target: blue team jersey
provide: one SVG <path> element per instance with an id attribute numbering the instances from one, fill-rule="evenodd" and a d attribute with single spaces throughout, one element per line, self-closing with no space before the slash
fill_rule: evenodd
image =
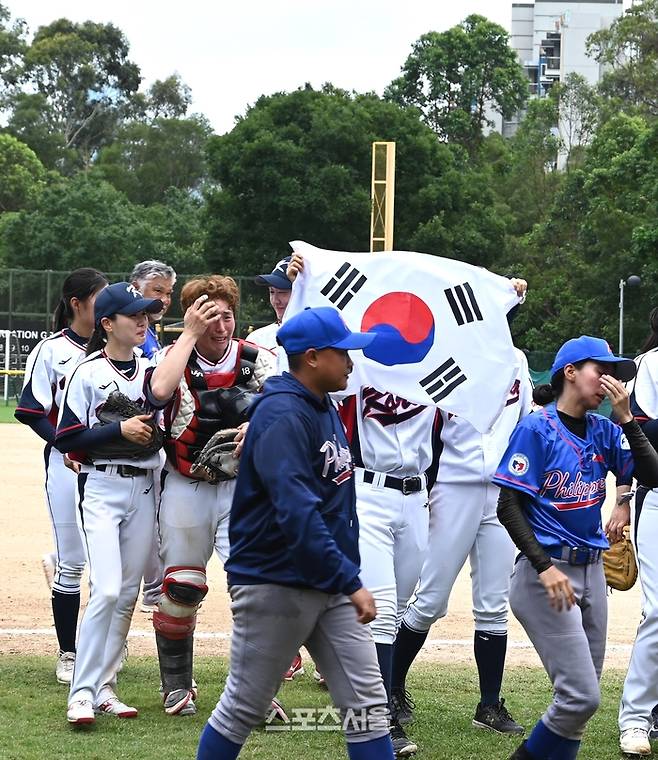
<path id="1" fill-rule="evenodd" d="M 604 417 L 591 413 L 586 414 L 586 439 L 581 438 L 570 432 L 559 418 L 555 404 L 551 404 L 520 421 L 511 435 L 508 446 L 492 481 L 497 485 L 514 489 L 527 495 L 527 517 L 539 543 L 548 550 L 564 545 L 607 549 L 609 545 L 602 528 L 601 509 L 606 493 L 606 475 L 610 471 L 620 477 L 632 475 L 634 463 L 628 442 L 620 427 Z"/>
<path id="2" fill-rule="evenodd" d="M 143 356 L 150 359 L 162 348 L 158 340 L 156 331 L 149 325 L 149 326 L 146 332 L 144 343 L 139 347 L 142 351 Z"/>

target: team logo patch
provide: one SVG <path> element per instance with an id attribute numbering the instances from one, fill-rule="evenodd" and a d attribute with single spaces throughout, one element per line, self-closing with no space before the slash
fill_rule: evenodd
<path id="1" fill-rule="evenodd" d="M 526 474 L 529 469 L 529 460 L 523 453 L 515 453 L 510 459 L 508 468 L 511 473 L 520 476 Z"/>
<path id="2" fill-rule="evenodd" d="M 625 434 L 622 434 L 620 440 L 620 448 L 623 450 L 630 450 L 630 445 L 628 440 Z"/>

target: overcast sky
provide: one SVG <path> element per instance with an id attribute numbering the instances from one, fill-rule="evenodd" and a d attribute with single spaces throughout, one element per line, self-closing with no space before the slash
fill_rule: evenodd
<path id="1" fill-rule="evenodd" d="M 236 115 L 240 115 L 262 94 L 293 90 L 309 81 L 316 88 L 327 82 L 349 90 L 382 92 L 385 86 L 397 76 L 414 40 L 429 30 L 443 31 L 472 13 L 481 14 L 510 30 L 512 0 L 296 0 L 175 0 L 104 0 L 3 0 L 14 16 L 26 19 L 31 31 L 62 16 L 77 21 L 111 22 L 122 30 L 131 44 L 130 57 L 139 65 L 146 84 L 177 71 L 193 91 L 193 110 L 207 115 L 218 134 L 231 130 Z"/>

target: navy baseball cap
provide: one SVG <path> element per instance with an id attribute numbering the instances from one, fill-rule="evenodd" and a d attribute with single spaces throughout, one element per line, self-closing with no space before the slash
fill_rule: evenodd
<path id="1" fill-rule="evenodd" d="M 259 285 L 264 285 L 284 290 L 288 290 L 292 288 L 292 283 L 288 278 L 286 274 L 287 268 L 292 256 L 288 256 L 277 263 L 271 274 L 259 275 L 254 278 L 254 282 Z"/>
<path id="2" fill-rule="evenodd" d="M 636 373 L 636 366 L 633 360 L 615 356 L 612 352 L 608 343 L 603 339 L 584 335 L 577 338 L 571 339 L 564 343 L 557 353 L 551 369 L 551 378 L 568 364 L 574 364 L 581 361 L 588 360 L 615 365 L 614 370 L 614 376 L 622 382 L 627 382 L 634 378 Z"/>
<path id="3" fill-rule="evenodd" d="M 312 348 L 318 350 L 329 348 L 349 350 L 361 349 L 369 345 L 376 336 L 376 333 L 369 333 L 351 332 L 337 310 L 331 307 L 308 308 L 287 320 L 277 332 L 277 341 L 284 349 L 287 355 L 301 354 Z"/>
<path id="4" fill-rule="evenodd" d="M 161 300 L 144 298 L 140 292 L 131 284 L 127 282 L 119 282 L 108 286 L 99 292 L 96 298 L 94 308 L 96 326 L 105 317 L 109 317 L 115 314 L 132 315 L 142 311 L 157 313 L 163 310 L 164 306 Z"/>

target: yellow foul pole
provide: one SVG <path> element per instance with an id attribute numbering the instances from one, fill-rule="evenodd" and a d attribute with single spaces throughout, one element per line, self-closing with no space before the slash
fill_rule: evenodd
<path id="1" fill-rule="evenodd" d="M 373 252 L 393 250 L 394 205 L 395 189 L 395 142 L 372 142 L 372 184 L 371 196 L 372 200 L 371 217 L 370 251 Z"/>

